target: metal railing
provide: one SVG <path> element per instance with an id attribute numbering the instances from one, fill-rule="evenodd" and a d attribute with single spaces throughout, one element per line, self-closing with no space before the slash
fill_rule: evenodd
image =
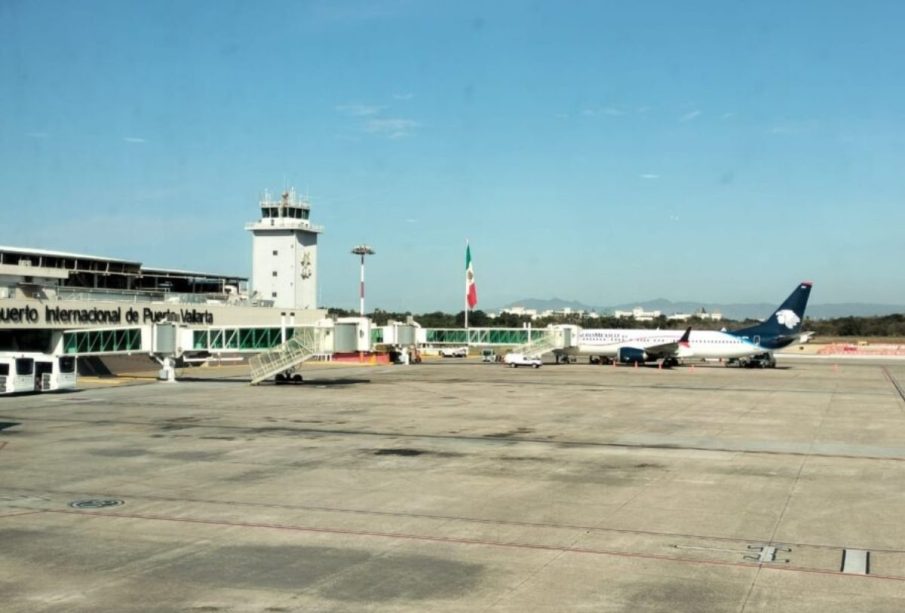
<path id="1" fill-rule="evenodd" d="M 251 371 L 251 384 L 255 385 L 271 377 L 291 369 L 318 354 L 324 353 L 326 349 L 326 329 L 309 327 L 295 329 L 291 338 L 286 342 L 271 350 L 255 355 L 248 360 Z"/>
<path id="2" fill-rule="evenodd" d="M 141 327 L 125 327 L 95 330 L 69 330 L 63 332 L 63 345 L 64 353 L 68 355 L 83 355 L 94 354 L 99 355 L 117 353 L 128 353 L 148 351 L 148 347 L 143 347 L 142 340 Z"/>
<path id="3" fill-rule="evenodd" d="M 513 350 L 514 353 L 520 353 L 527 357 L 539 357 L 544 354 L 557 348 L 555 337 L 552 333 L 546 333 L 543 337 L 531 340 L 532 341 L 516 347 Z"/>

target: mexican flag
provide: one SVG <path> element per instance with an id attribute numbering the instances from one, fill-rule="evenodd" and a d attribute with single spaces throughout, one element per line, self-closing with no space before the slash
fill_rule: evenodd
<path id="1" fill-rule="evenodd" d="M 466 301 L 468 308 L 473 309 L 477 303 L 477 293 L 470 251 L 470 246 L 466 242 L 466 257 L 465 261 L 466 271 Z"/>

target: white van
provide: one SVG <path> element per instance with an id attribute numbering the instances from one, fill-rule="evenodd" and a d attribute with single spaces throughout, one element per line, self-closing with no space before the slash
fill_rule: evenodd
<path id="1" fill-rule="evenodd" d="M 520 366 L 529 366 L 535 368 L 540 368 L 542 364 L 542 360 L 538 357 L 534 357 L 526 356 L 521 353 L 507 353 L 504 358 L 504 363 L 513 368 Z"/>
<path id="2" fill-rule="evenodd" d="M 466 358 L 468 354 L 468 347 L 445 347 L 440 349 L 439 354 L 441 357 L 462 358 Z"/>

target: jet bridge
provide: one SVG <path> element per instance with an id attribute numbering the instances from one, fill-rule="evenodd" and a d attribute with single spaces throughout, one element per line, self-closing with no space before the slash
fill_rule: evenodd
<path id="1" fill-rule="evenodd" d="M 340 352 L 367 352 L 371 350 L 370 322 L 365 318 L 342 318 L 337 320 L 323 320 L 313 325 L 297 327 L 250 326 L 226 326 L 188 327 L 166 322 L 127 327 L 117 327 L 68 330 L 61 334 L 57 345 L 59 353 L 75 356 L 94 356 L 147 354 L 161 363 L 160 379 L 174 381 L 176 359 L 193 355 L 218 356 L 225 354 L 257 354 L 253 361 L 253 378 L 256 383 L 270 376 L 294 369 L 312 357 Z"/>

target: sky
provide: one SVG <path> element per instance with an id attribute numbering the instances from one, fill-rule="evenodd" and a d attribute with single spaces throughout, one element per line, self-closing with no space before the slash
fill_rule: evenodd
<path id="1" fill-rule="evenodd" d="M 0 0 L 0 244 L 78 252 L 140 261 L 148 265 L 249 276 L 252 238 L 243 225 L 258 218 L 261 194 L 293 187 L 310 198 L 312 222 L 326 227 L 319 240 L 320 305 L 357 308 L 358 260 L 350 248 L 366 242 L 377 252 L 366 261 L 368 310 L 455 311 L 464 306 L 464 241 L 470 241 L 481 309 L 493 309 L 523 298 L 562 298 L 599 306 L 662 298 L 708 302 L 779 302 L 802 280 L 814 281 L 813 303 L 862 302 L 905 304 L 905 24 L 905 2 L 670 0 L 492 2 L 408 0 L 250 2 L 218 0 L 131 2 Z"/>

